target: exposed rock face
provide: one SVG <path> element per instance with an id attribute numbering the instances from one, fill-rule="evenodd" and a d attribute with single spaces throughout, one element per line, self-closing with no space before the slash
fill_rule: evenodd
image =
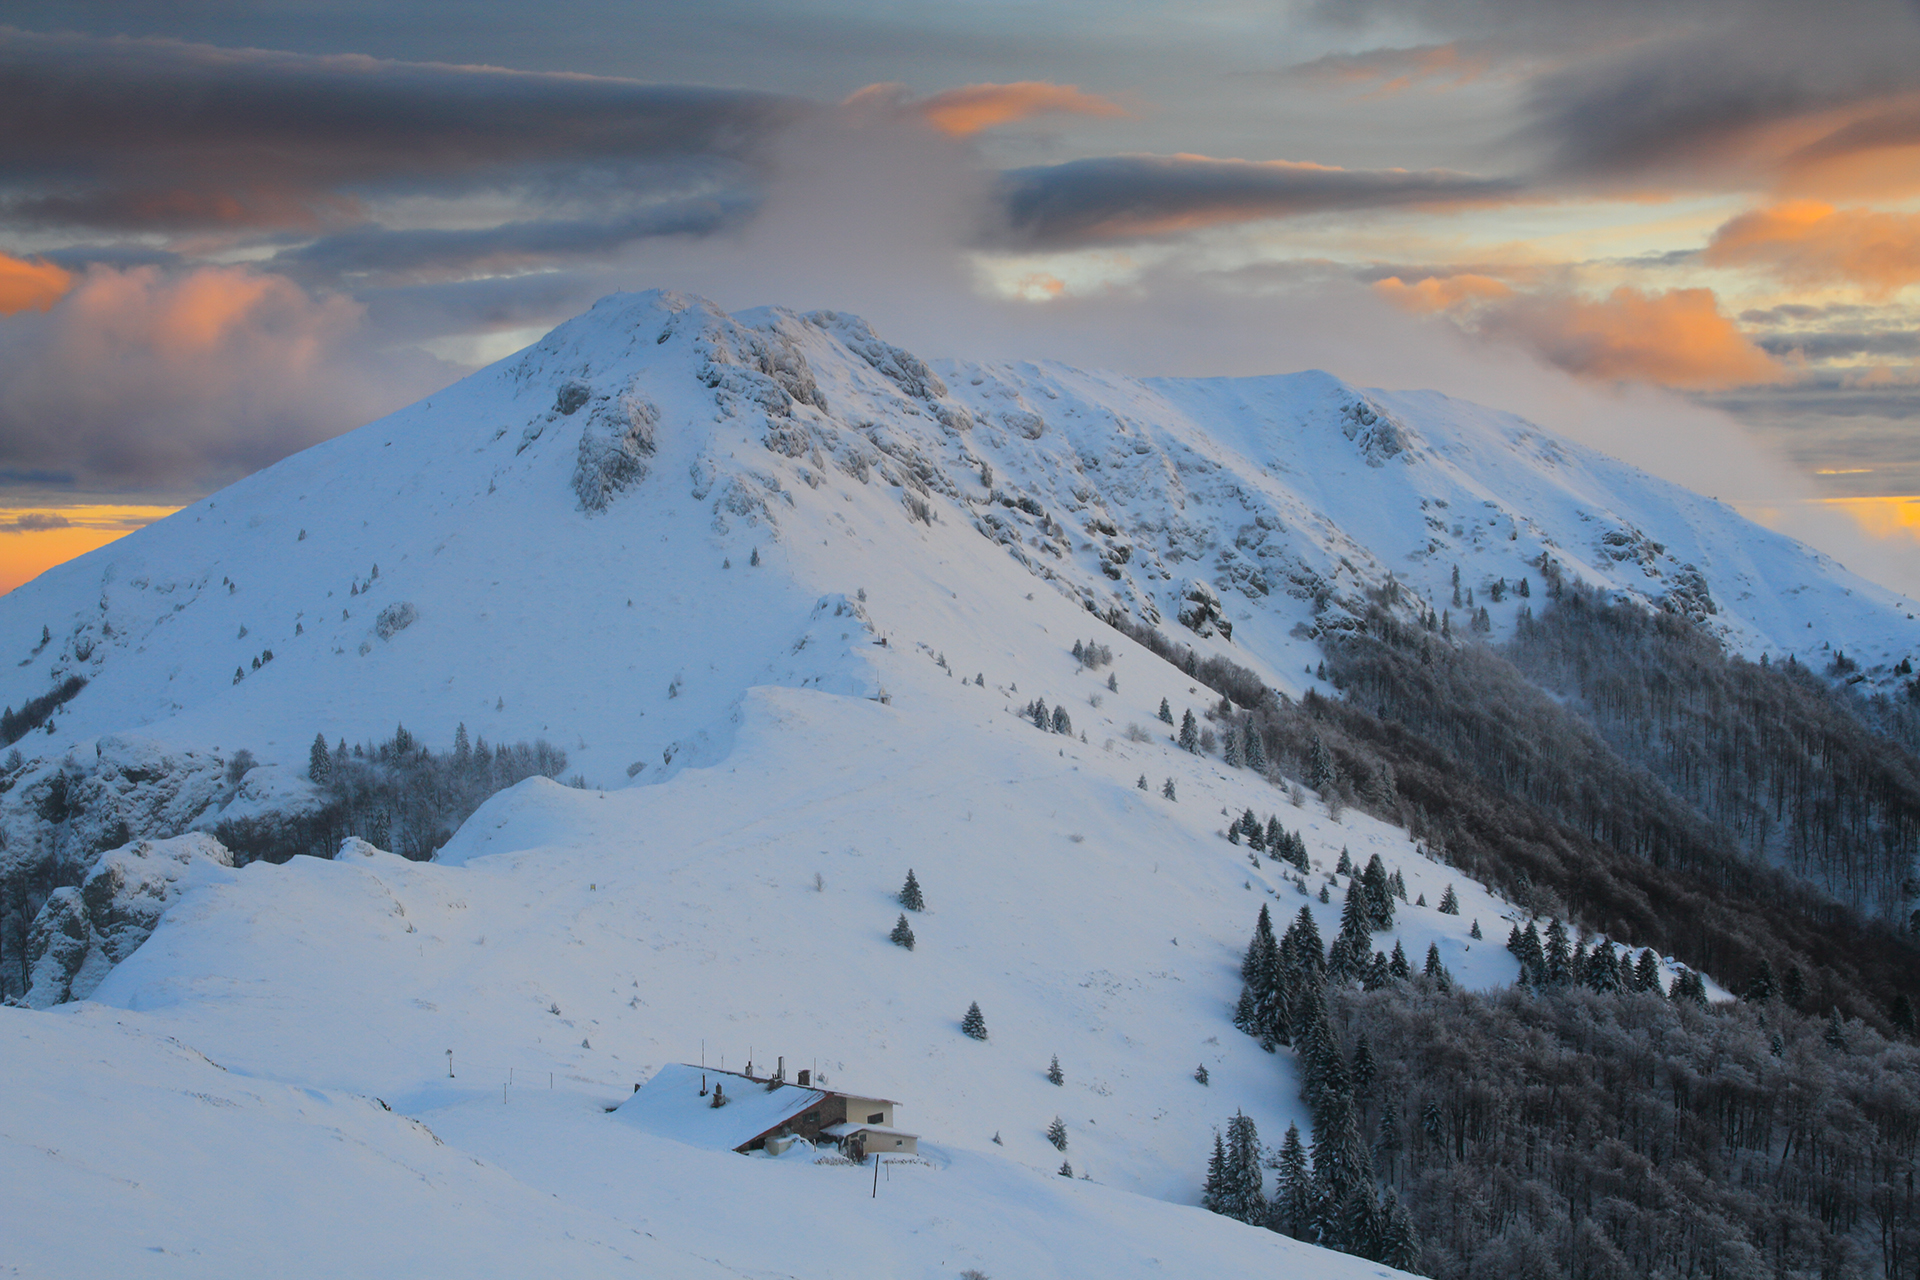
<path id="1" fill-rule="evenodd" d="M 133 953 L 149 937 L 170 905 L 189 889 L 216 881 L 233 870 L 233 856 L 219 841 L 201 832 L 164 840 L 138 841 L 103 854 L 81 886 L 56 889 L 36 918 L 30 935 L 28 957 L 33 979 L 25 1000 L 30 1007 L 43 1008 L 89 996 L 117 963 Z"/>

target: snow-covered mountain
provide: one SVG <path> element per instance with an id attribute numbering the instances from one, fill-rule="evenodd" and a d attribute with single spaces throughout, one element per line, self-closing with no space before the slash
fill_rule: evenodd
<path id="1" fill-rule="evenodd" d="M 93 996 L 49 1014 L 0 1009 L 14 1079 L 0 1110 L 7 1164 L 51 1161 L 46 1179 L 17 1175 L 29 1269 L 82 1250 L 89 1271 L 211 1274 L 379 1268 L 362 1246 L 225 1227 L 230 1186 L 313 1177 L 301 1196 L 400 1251 L 457 1239 L 464 1270 L 523 1274 L 532 1240 L 582 1274 L 1187 1274 L 1274 1264 L 1317 1276 L 1380 1270 L 1193 1209 L 1213 1130 L 1242 1109 L 1270 1141 L 1304 1116 L 1287 1063 L 1231 1028 L 1242 951 L 1259 906 L 1338 921 L 1317 893 L 1341 855 L 1379 856 L 1432 904 L 1453 884 L 1461 914 L 1405 906 L 1394 939 L 1477 987 L 1511 980 L 1505 903 L 1425 855 L 1402 831 L 1173 745 L 1158 709 L 1205 711 L 1217 695 L 1100 621 L 1113 608 L 1249 668 L 1287 695 L 1310 687 L 1321 635 L 1354 626 L 1370 603 L 1504 634 L 1549 570 L 1685 613 L 1746 654 L 1842 649 L 1884 681 L 1915 639 L 1907 603 L 1711 502 L 1505 415 L 1426 393 L 1361 392 L 1321 373 L 1241 380 L 1136 380 L 1054 366 L 923 362 L 846 315 L 761 310 L 730 317 L 700 299 L 654 292 L 609 298 L 533 347 L 403 412 L 299 455 L 0 598 L 7 703 L 68 692 L 0 776 L 0 858 L 60 882 L 37 929 L 46 992 Z M 486 802 L 429 864 L 355 844 L 340 858 L 233 867 L 214 849 L 139 841 L 306 805 L 310 744 L 390 738 L 399 723 L 426 745 L 546 738 L 583 786 L 532 778 Z M 844 1086 L 895 1099 L 928 1155 L 878 1191 L 844 1168 L 701 1152 L 608 1123 L 604 1111 L 668 1061 L 807 1064 Z M 1304 879 L 1221 838 L 1246 808 L 1302 834 L 1315 867 Z M 912 951 L 888 942 L 909 867 L 928 894 Z M 88 1196 L 107 1227 L 67 1240 L 57 1206 Z M 163 1149 L 204 1132 L 206 1178 L 181 1177 Z M 1069 711 L 1073 733 L 1037 732 L 1024 713 L 1034 697 Z M 859 1215 L 872 1266 L 846 1270 L 843 1214 Z M 1072 1184 L 1044 1133 L 1055 1113 L 1067 1124 Z M 1085 666 L 1069 650 L 1086 639 L 1111 648 L 1111 665 Z M 979 1043 L 957 1029 L 976 1001 L 991 1032 Z"/>

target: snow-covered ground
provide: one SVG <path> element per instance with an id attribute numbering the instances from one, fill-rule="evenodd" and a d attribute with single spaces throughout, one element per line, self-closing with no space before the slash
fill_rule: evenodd
<path id="1" fill-rule="evenodd" d="M 1726 510 L 1497 414 L 1424 395 L 1361 394 L 1317 373 L 1241 382 L 1142 383 L 1052 367 L 925 366 L 845 317 L 723 316 L 692 299 L 636 294 L 609 300 L 517 359 L 261 474 L 0 599 L 6 697 L 16 706 L 76 672 L 91 683 L 23 747 L 8 848 L 47 838 L 18 796 L 63 759 L 139 812 L 256 813 L 297 792 L 311 740 L 413 734 L 444 749 L 459 723 L 495 742 L 544 736 L 568 751 L 587 788 L 533 779 L 489 800 L 431 864 L 371 850 L 188 876 L 156 932 L 82 1001 L 45 1014 L 1 1009 L 0 1178 L 10 1205 L 0 1262 L 23 1274 L 295 1274 L 1194 1275 L 1257 1267 L 1328 1278 L 1381 1272 L 1194 1208 L 1214 1129 L 1242 1109 L 1271 1143 L 1303 1116 L 1288 1052 L 1270 1055 L 1230 1026 L 1241 957 L 1262 903 L 1280 928 L 1304 905 L 1333 936 L 1346 880 L 1318 899 L 1342 852 L 1400 870 L 1409 888 L 1392 936 L 1417 966 L 1433 944 L 1457 980 L 1477 988 L 1510 981 L 1509 908 L 1381 823 L 1176 747 L 1157 707 L 1203 712 L 1216 696 L 1101 623 L 1088 607 L 1118 602 L 1296 692 L 1319 625 L 1334 625 L 1388 578 L 1447 608 L 1455 563 L 1467 588 L 1520 579 L 1545 551 L 1569 573 L 1698 607 L 1737 645 L 1806 653 L 1828 635 L 1869 668 L 1890 666 L 1913 637 L 1904 604 Z M 926 1161 L 872 1172 L 706 1151 L 642 1133 L 606 1112 L 662 1065 L 704 1059 L 813 1068 L 834 1088 L 896 1099 Z M 1302 832 L 1315 867 L 1304 886 L 1223 836 L 1245 808 Z M 1174 622 L 1196 579 L 1218 595 L 1234 637 L 1194 635 Z M 909 867 L 926 892 L 912 952 L 888 942 Z M 1068 708 L 1075 733 L 1040 732 L 1020 712 L 1033 697 Z M 220 763 L 245 747 L 262 766 L 224 787 Z M 1044 1131 L 1057 1114 L 1067 1126 L 1071 1183 Z M 1110 646 L 1111 666 L 1081 668 L 1074 640 Z M 962 1036 L 960 1017 L 977 1000 L 990 1038 Z M 1520 602 L 1489 605 L 1500 629 Z"/>

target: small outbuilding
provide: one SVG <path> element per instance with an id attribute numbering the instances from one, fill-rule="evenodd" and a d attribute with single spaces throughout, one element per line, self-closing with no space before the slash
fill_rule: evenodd
<path id="1" fill-rule="evenodd" d="M 805 1070 L 790 1084 L 778 1074 L 771 1078 L 674 1063 L 663 1068 L 615 1109 L 616 1118 L 657 1135 L 705 1148 L 743 1152 L 769 1148 L 779 1153 L 797 1136 L 813 1143 L 832 1142 L 848 1155 L 917 1153 L 917 1135 L 893 1127 L 895 1101 L 815 1086 Z"/>

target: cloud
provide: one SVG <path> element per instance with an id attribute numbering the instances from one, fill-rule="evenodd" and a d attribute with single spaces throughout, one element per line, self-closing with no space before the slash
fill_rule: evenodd
<path id="1" fill-rule="evenodd" d="M 127 229 L 336 226 L 359 218 L 369 191 L 448 191 L 463 183 L 498 188 L 526 181 L 528 174 L 599 166 L 630 170 L 635 163 L 673 157 L 748 157 L 776 129 L 814 108 L 794 98 L 737 90 L 655 85 L 614 78 L 211 47 L 161 39 L 109 39 L 0 30 L 0 153 L 7 157 L 3 212 L 14 221 Z"/>
<path id="2" fill-rule="evenodd" d="M 1420 314 L 1444 313 L 1467 331 L 1518 345 L 1577 377 L 1607 382 L 1636 381 L 1682 390 L 1712 390 L 1779 381 L 1787 372 L 1770 351 L 1752 342 L 1721 312 L 1711 290 L 1694 288 L 1653 293 L 1622 286 L 1601 300 L 1590 300 L 1560 289 L 1517 293 L 1506 282 L 1478 274 L 1426 278 L 1409 285 L 1396 276 L 1374 283 L 1375 293 L 1403 309 Z"/>
<path id="3" fill-rule="evenodd" d="M 1409 285 L 1395 275 L 1376 281 L 1372 287 L 1378 294 L 1402 309 L 1416 313 L 1427 313 L 1456 310 L 1475 303 L 1511 297 L 1514 289 L 1505 282 L 1492 277 L 1470 273 L 1428 277 Z"/>
<path id="4" fill-rule="evenodd" d="M 494 274 L 550 267 L 562 262 L 611 255 L 634 241 L 651 237 L 704 236 L 741 223 L 754 212 L 755 202 L 738 196 L 688 199 L 654 203 L 628 214 L 600 219 L 559 219 L 511 222 L 481 229 L 391 229 L 375 225 L 329 235 L 274 255 L 274 264 L 289 270 L 339 274 L 370 274 L 416 280 L 482 273 Z"/>
<path id="5" fill-rule="evenodd" d="M 0 522 L 0 532 L 36 532 L 69 527 L 72 523 L 65 517 L 56 513 L 36 512 L 29 512 L 9 521 Z"/>
<path id="6" fill-rule="evenodd" d="M 1288 76 L 1306 82 L 1363 88 L 1377 95 L 1397 94 L 1417 87 L 1444 90 L 1475 82 L 1485 76 L 1496 58 L 1489 44 L 1451 42 L 1403 48 L 1386 48 L 1346 54 L 1330 54 L 1290 67 Z"/>
<path id="7" fill-rule="evenodd" d="M 870 85 L 850 95 L 843 105 L 858 110 L 884 110 L 915 114 L 947 137 L 968 138 L 982 131 L 1044 114 L 1069 114 L 1102 117 L 1118 117 L 1130 114 L 1126 109 L 1104 97 L 1082 91 L 1079 87 L 1036 80 L 1010 83 L 979 83 L 947 90 L 914 100 L 905 86 L 892 83 Z"/>
<path id="8" fill-rule="evenodd" d="M 1756 267 L 1796 286 L 1855 285 L 1877 300 L 1920 280 L 1920 215 L 1856 209 L 1841 210 L 1815 201 L 1795 201 L 1737 216 L 1716 230 L 1702 256 L 1704 261 L 1713 266 Z"/>
<path id="9" fill-rule="evenodd" d="M 409 359 L 375 351 L 365 337 L 361 306 L 339 295 L 314 295 L 285 277 L 243 268 L 205 268 L 173 275 L 149 266 L 122 270 L 100 267 L 89 269 L 62 300 L 44 313 L 19 313 L 0 324 L 0 468 L 23 477 L 67 473 L 82 487 L 190 490 L 226 482 L 431 391 L 453 372 L 425 358 Z"/>
<path id="10" fill-rule="evenodd" d="M 1008 171 L 1000 179 L 1009 239 L 1034 247 L 1062 247 L 1154 238 L 1215 225 L 1339 210 L 1455 205 L 1509 200 L 1520 194 L 1517 183 L 1443 170 L 1357 170 L 1293 161 L 1257 162 L 1190 155 L 1121 155 Z"/>
<path id="11" fill-rule="evenodd" d="M 29 309 L 45 310 L 67 293 L 72 281 L 71 272 L 44 260 L 27 260 L 0 253 L 0 317 Z"/>
<path id="12" fill-rule="evenodd" d="M 1712 291 L 1698 288 L 1652 293 L 1622 286 L 1598 302 L 1571 296 L 1522 296 L 1492 310 L 1481 323 L 1482 331 L 1530 346 L 1556 366 L 1583 377 L 1605 380 L 1636 380 L 1679 389 L 1705 390 L 1780 380 L 1786 371 L 1776 360 L 1754 345 L 1720 311 Z"/>

